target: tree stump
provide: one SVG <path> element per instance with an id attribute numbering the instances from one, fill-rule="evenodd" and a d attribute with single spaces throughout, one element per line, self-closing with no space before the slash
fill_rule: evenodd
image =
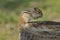
<path id="1" fill-rule="evenodd" d="M 18 33 L 20 33 L 19 37 L 20 39 L 18 40 L 60 40 L 60 22 L 47 21 L 38 21 L 40 22 L 36 21 L 38 22 L 29 22 L 33 24 L 33 26 L 27 29 L 22 30 Z"/>

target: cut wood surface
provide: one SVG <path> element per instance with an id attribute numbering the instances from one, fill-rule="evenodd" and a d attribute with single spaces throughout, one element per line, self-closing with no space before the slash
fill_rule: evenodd
<path id="1" fill-rule="evenodd" d="M 35 21 L 31 22 L 28 23 L 36 23 L 42 25 L 60 25 L 60 22 L 50 21 Z"/>

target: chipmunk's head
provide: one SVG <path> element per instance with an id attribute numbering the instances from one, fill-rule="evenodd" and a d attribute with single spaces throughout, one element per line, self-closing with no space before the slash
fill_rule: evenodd
<path id="1" fill-rule="evenodd" d="M 32 14 L 32 16 L 34 19 L 41 18 L 43 15 L 42 11 L 38 8 L 34 8 Z"/>
<path id="2" fill-rule="evenodd" d="M 41 10 L 37 9 L 39 8 L 34 8 L 32 11 L 28 10 L 26 10 L 22 11 L 22 14 L 26 16 L 24 17 L 33 17 L 31 18 L 36 19 L 42 17 L 42 13 Z"/>

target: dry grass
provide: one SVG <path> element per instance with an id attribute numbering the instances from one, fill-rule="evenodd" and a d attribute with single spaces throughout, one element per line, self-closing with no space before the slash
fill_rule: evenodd
<path id="1" fill-rule="evenodd" d="M 14 30 L 8 29 L 10 28 L 6 29 L 8 28 L 2 26 L 2 28 L 0 25 L 0 40 L 18 40 L 18 32 L 15 32 L 14 34 Z"/>

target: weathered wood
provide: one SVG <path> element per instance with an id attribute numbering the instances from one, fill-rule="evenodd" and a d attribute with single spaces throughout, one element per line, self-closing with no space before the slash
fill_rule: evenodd
<path id="1" fill-rule="evenodd" d="M 50 21 L 35 21 L 31 22 L 27 22 L 30 23 L 36 23 L 40 25 L 60 25 L 60 22 Z"/>
<path id="2" fill-rule="evenodd" d="M 20 31 L 21 35 L 20 36 L 20 40 L 60 40 L 60 22 L 47 21 L 44 21 L 40 22 L 29 22 L 33 24 L 32 27 L 31 27 L 27 29 L 22 30 Z"/>
<path id="3" fill-rule="evenodd" d="M 25 31 L 21 32 L 21 40 L 59 40 L 60 38 L 60 32 L 47 32 L 41 31 L 41 32 L 37 34 L 38 33 L 34 33 L 24 30 Z"/>

